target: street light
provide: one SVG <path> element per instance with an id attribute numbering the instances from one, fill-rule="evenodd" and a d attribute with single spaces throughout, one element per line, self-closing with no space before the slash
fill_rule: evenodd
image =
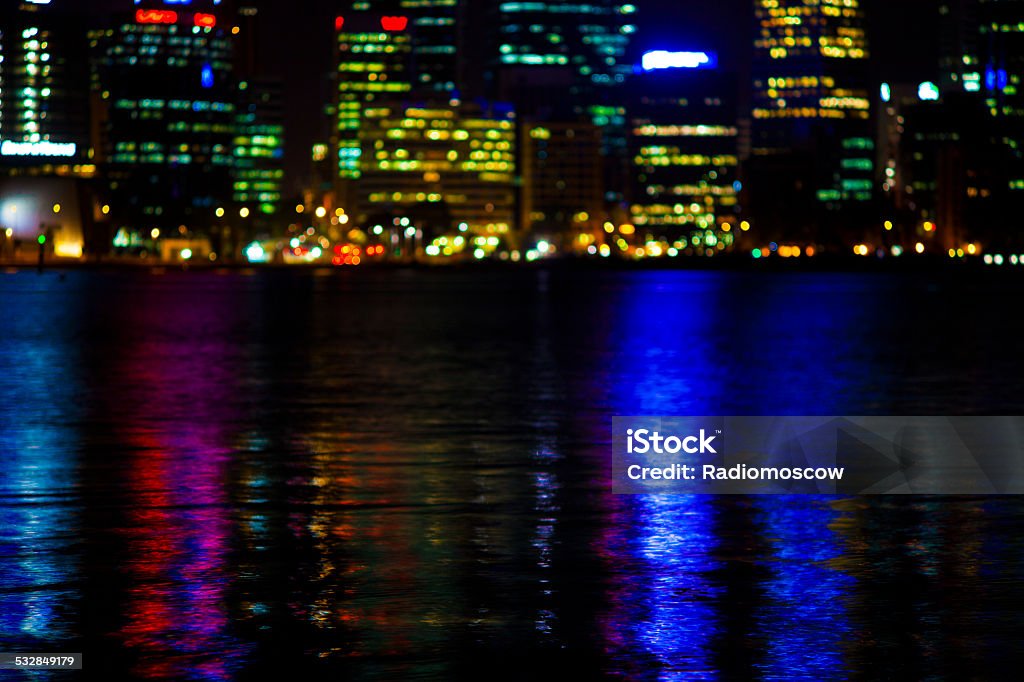
<path id="1" fill-rule="evenodd" d="M 249 216 L 250 212 L 248 208 L 244 207 L 239 210 L 240 217 L 245 218 Z"/>

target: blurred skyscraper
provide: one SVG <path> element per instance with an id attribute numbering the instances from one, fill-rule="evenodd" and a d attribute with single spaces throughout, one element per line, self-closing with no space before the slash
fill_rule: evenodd
<path id="1" fill-rule="evenodd" d="M 637 76 L 631 89 L 631 128 L 630 133 L 633 186 L 631 196 L 632 221 L 638 234 L 673 244 L 677 250 L 702 255 L 720 251 L 731 245 L 741 229 L 738 217 L 740 191 L 736 79 L 715 69 L 716 57 L 708 52 L 687 53 L 651 53 L 645 60 L 650 69 Z"/>
<path id="2" fill-rule="evenodd" d="M 464 41 L 462 14 L 466 4 L 465 0 L 349 0 L 340 4 L 338 15 L 341 25 L 338 30 L 344 34 L 345 22 L 356 21 L 361 29 L 393 31 L 408 37 L 408 49 L 400 51 L 406 63 L 410 91 L 421 99 L 430 98 L 437 102 L 445 102 L 459 90 L 460 52 Z M 386 16 L 389 20 L 389 28 L 385 30 L 379 21 Z M 368 16 L 374 17 L 369 26 L 360 19 Z"/>
<path id="3" fill-rule="evenodd" d="M 368 108 L 361 132 L 362 165 L 357 197 L 359 223 L 368 226 L 379 224 L 390 230 L 403 218 L 411 221 L 428 239 L 448 233 L 451 237 L 504 239 L 514 226 L 515 126 L 511 112 L 504 110 L 482 111 L 473 105 L 437 105 L 427 108 L 395 102 Z"/>
<path id="4" fill-rule="evenodd" d="M 941 31 L 940 82 L 932 107 L 923 102 L 907 120 L 908 134 L 915 143 L 938 140 L 945 143 L 941 153 L 927 149 L 914 152 L 914 166 L 936 176 L 935 203 L 947 208 L 936 215 L 937 232 L 980 237 L 987 243 L 1019 246 L 1024 240 L 1020 230 L 1006 228 L 1006 216 L 1013 215 L 1024 194 L 1024 2 L 1019 0 L 944 0 L 938 7 Z M 939 159 L 939 164 L 929 164 L 929 159 Z"/>
<path id="5" fill-rule="evenodd" d="M 484 60 L 491 67 L 485 72 L 486 90 L 498 100 L 513 102 L 519 115 L 536 120 L 588 120 L 601 130 L 607 200 L 615 202 L 623 200 L 628 182 L 626 138 L 627 116 L 623 89 L 635 65 L 629 47 L 636 30 L 637 5 L 616 0 L 596 0 L 586 3 L 538 2 L 508 2 L 492 0 L 476 11 L 487 13 L 475 19 L 484 43 L 491 48 Z"/>
<path id="6" fill-rule="evenodd" d="M 283 80 L 265 72 L 259 54 L 268 54 L 265 47 L 257 44 L 259 9 L 253 6 L 243 6 L 238 9 L 236 24 L 232 29 L 235 52 L 235 73 L 238 88 L 235 136 L 234 141 L 234 201 L 240 213 L 245 213 L 252 224 L 251 232 L 268 234 L 277 226 L 274 220 L 280 212 L 284 189 L 285 99 Z"/>
<path id="7" fill-rule="evenodd" d="M 523 114 L 535 115 L 542 112 L 586 114 L 599 118 L 598 124 L 607 123 L 600 105 L 622 99 L 611 94 L 624 84 L 633 67 L 628 51 L 635 24 L 636 6 L 612 0 L 597 0 L 589 3 L 575 4 L 552 2 L 493 2 L 491 19 L 480 24 L 497 28 L 496 53 L 492 54 L 498 98 L 514 101 Z"/>
<path id="8" fill-rule="evenodd" d="M 335 123 L 332 133 L 342 206 L 355 200 L 352 182 L 360 178 L 362 170 L 362 149 L 360 134 L 365 118 L 365 110 L 383 101 L 400 100 L 408 95 L 412 87 L 410 65 L 412 42 L 408 16 L 354 8 L 338 15 L 335 20 L 335 73 L 336 101 L 334 109 Z M 367 3 L 351 3 L 361 7 Z"/>
<path id="9" fill-rule="evenodd" d="M 982 89 L 989 112 L 995 121 L 995 131 L 1007 157 L 1008 169 L 1006 189 L 1008 193 L 1007 211 L 1024 197 L 1024 3 L 1020 0 L 981 0 L 978 11 L 979 34 L 979 48 L 982 64 Z"/>
<path id="10" fill-rule="evenodd" d="M 548 122 L 524 122 L 519 136 L 521 185 L 520 204 L 520 225 L 555 243 L 578 251 L 593 244 L 605 221 L 601 151 L 602 133 L 598 127 L 588 121 Z"/>
<path id="11" fill-rule="evenodd" d="M 22 173 L 91 176 L 95 169 L 92 160 L 89 128 L 88 69 L 84 56 L 87 45 L 76 3 L 69 0 L 46 2 L 8 0 L 0 5 L 0 168 Z"/>
<path id="12" fill-rule="evenodd" d="M 942 77 L 940 83 L 943 90 L 958 89 L 977 93 L 981 88 L 982 77 L 981 56 L 979 50 L 978 0 L 942 0 L 937 9 L 939 17 L 939 65 Z"/>
<path id="13" fill-rule="evenodd" d="M 118 17 L 108 28 L 93 31 L 90 35 L 93 52 L 93 86 L 100 113 L 97 120 L 102 139 L 100 159 L 104 165 L 106 199 L 116 232 L 114 246 L 135 251 L 160 249 L 159 238 L 205 235 L 211 237 L 213 249 L 232 250 L 240 226 L 231 222 L 236 116 L 236 93 L 232 70 L 232 18 L 217 0 L 194 1 L 188 4 L 142 0 L 131 15 Z"/>
<path id="14" fill-rule="evenodd" d="M 514 224 L 515 127 L 512 112 L 505 108 L 462 104 L 458 99 L 458 3 L 394 0 L 390 2 L 356 2 L 335 17 L 336 57 L 333 145 L 337 170 L 337 206 L 363 221 L 392 228 L 395 220 L 405 219 L 402 236 L 412 220 L 418 240 L 454 229 L 498 238 L 509 233 Z"/>
<path id="15" fill-rule="evenodd" d="M 856 223 L 862 209 L 867 210 L 873 195 L 873 142 L 865 18 L 861 0 L 823 0 L 811 3 L 804 0 L 755 0 L 756 31 L 753 76 L 751 199 L 761 227 L 770 235 L 820 237 L 825 241 L 837 241 L 844 223 Z"/>
<path id="16" fill-rule="evenodd" d="M 459 57 L 464 38 L 462 31 L 464 24 L 461 20 L 461 15 L 467 0 L 401 0 L 399 7 L 402 14 L 408 15 L 413 31 L 412 57 L 414 77 L 413 88 L 420 93 L 433 93 L 438 100 L 459 93 Z"/>

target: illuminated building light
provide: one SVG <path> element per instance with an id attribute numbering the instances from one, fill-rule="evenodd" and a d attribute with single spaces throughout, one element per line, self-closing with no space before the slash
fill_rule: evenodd
<path id="1" fill-rule="evenodd" d="M 696 69 L 705 69 L 714 68 L 717 64 L 717 57 L 714 53 L 702 52 L 684 52 L 652 51 L 645 53 L 642 57 L 642 68 L 646 71 L 677 68 Z"/>
<path id="2" fill-rule="evenodd" d="M 402 16 L 385 16 L 381 18 L 381 26 L 386 31 L 405 31 L 408 25 L 408 17 Z"/>
<path id="3" fill-rule="evenodd" d="M 928 81 L 921 83 L 918 88 L 918 96 L 921 101 L 937 101 L 941 95 L 938 87 L 935 83 Z"/>
<path id="4" fill-rule="evenodd" d="M 880 89 L 881 100 L 887 103 L 891 101 L 892 93 L 891 87 L 889 83 L 882 83 Z"/>
<path id="5" fill-rule="evenodd" d="M 57 241 L 54 246 L 54 254 L 59 257 L 66 258 L 81 258 L 83 254 L 83 245 L 79 242 L 69 242 Z"/>
<path id="6" fill-rule="evenodd" d="M 212 88 L 214 84 L 214 73 L 210 64 L 204 64 L 201 71 L 201 84 L 203 88 Z"/>
<path id="7" fill-rule="evenodd" d="M 269 260 L 268 256 L 262 246 L 259 242 L 253 242 L 245 249 L 246 259 L 251 263 L 264 263 Z"/>
<path id="8" fill-rule="evenodd" d="M 178 22 L 178 15 L 176 11 L 170 10 L 148 9 L 140 9 L 136 11 L 136 19 L 137 23 L 146 24 L 172 24 Z"/>
<path id="9" fill-rule="evenodd" d="M 194 16 L 194 25 L 199 27 L 212 28 L 216 26 L 217 20 L 215 15 L 204 13 L 196 13 Z"/>
<path id="10" fill-rule="evenodd" d="M 1008 72 L 1004 69 L 996 69 L 988 67 L 985 74 L 985 83 L 986 89 L 992 91 L 996 90 L 1005 91 L 1009 83 Z"/>
<path id="11" fill-rule="evenodd" d="M 710 136 L 731 137 L 737 135 L 738 130 L 735 126 L 712 125 L 656 125 L 648 124 L 633 129 L 633 135 L 647 137 Z"/>
<path id="12" fill-rule="evenodd" d="M 27 142 L 17 142 L 10 140 L 4 140 L 0 146 L 0 155 L 5 156 L 55 157 L 71 157 L 75 155 L 77 148 L 76 143 L 54 143 L 49 141 Z"/>

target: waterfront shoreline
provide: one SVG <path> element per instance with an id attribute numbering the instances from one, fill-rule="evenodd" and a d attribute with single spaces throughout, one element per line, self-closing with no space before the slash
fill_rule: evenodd
<path id="1" fill-rule="evenodd" d="M 929 272 L 944 272 L 1017 270 L 1017 265 L 1008 263 L 998 266 L 984 263 L 981 258 L 964 259 L 935 256 L 920 256 L 882 259 L 851 256 L 826 255 L 810 258 L 791 258 L 753 259 L 745 256 L 705 258 L 697 257 L 633 261 L 574 258 L 559 258 L 527 263 L 516 263 L 491 260 L 444 263 L 429 263 L 413 261 L 366 263 L 356 266 L 338 266 L 327 263 L 291 264 L 275 263 L 219 262 L 174 263 L 135 259 L 65 260 L 46 261 L 41 269 L 59 271 L 87 270 L 191 272 L 244 271 L 269 272 L 319 272 L 400 271 L 405 270 L 444 271 L 521 270 L 528 271 L 561 270 L 600 271 L 715 271 L 768 272 Z M 39 264 L 34 261 L 0 261 L 0 271 L 39 271 Z"/>

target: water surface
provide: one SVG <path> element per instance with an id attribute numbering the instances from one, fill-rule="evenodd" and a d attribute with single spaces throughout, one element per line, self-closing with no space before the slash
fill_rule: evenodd
<path id="1" fill-rule="evenodd" d="M 572 675 L 643 679 L 789 679 L 999 677 L 1020 663 L 1024 506 L 1016 498 L 614 497 L 607 477 L 611 416 L 622 414 L 1024 414 L 1021 300 L 1024 281 L 994 273 L 874 274 L 525 270 L 406 271 L 326 274 L 283 272 L 19 272 L 0 275 L 0 642 L 6 651 L 84 651 L 87 679 L 256 679 L 293 670 L 297 679 L 425 679 L 533 677 L 571 668 Z"/>

